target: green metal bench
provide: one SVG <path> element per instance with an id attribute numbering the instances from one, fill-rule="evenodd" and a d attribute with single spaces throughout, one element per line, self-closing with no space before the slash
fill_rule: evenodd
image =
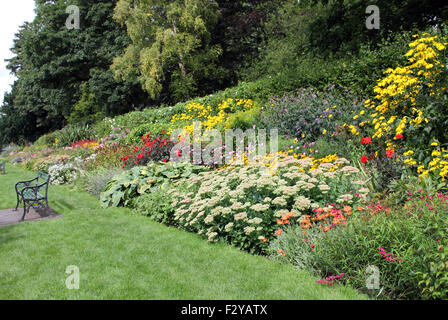
<path id="1" fill-rule="evenodd" d="M 6 161 L 4 160 L 2 161 L 0 161 L 0 173 L 2 174 L 6 174 Z"/>
<path id="2" fill-rule="evenodd" d="M 37 177 L 31 180 L 27 181 L 21 181 L 16 183 L 15 187 L 17 198 L 17 204 L 15 210 L 17 211 L 20 203 L 22 202 L 24 207 L 23 217 L 22 215 L 21 221 L 24 221 L 25 216 L 29 211 L 30 207 L 37 208 L 48 208 L 48 188 L 50 180 L 50 176 L 43 172 L 38 172 Z"/>

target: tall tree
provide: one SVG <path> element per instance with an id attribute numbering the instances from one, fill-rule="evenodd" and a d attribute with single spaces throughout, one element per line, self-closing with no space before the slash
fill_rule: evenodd
<path id="1" fill-rule="evenodd" d="M 74 106 L 83 98 L 82 88 L 88 88 L 92 105 L 101 116 L 111 116 L 132 110 L 132 105 L 140 105 L 146 103 L 148 99 L 137 82 L 115 82 L 110 66 L 114 57 L 121 53 L 130 41 L 125 30 L 114 21 L 112 17 L 116 1 L 102 0 L 75 0 L 71 1 L 59 0 L 36 0 L 36 16 L 33 22 L 24 24 L 16 35 L 12 52 L 16 55 L 9 61 L 8 68 L 18 78 L 12 98 L 12 104 L 18 113 L 31 115 L 35 122 L 28 124 L 34 127 L 34 134 L 28 134 L 27 138 L 32 141 L 40 134 L 63 127 L 74 110 Z M 68 29 L 65 23 L 69 15 L 66 11 L 69 5 L 75 5 L 79 7 L 80 21 L 79 29 Z M 75 110 L 79 115 L 90 110 Z"/>
<path id="2" fill-rule="evenodd" d="M 37 136 L 45 132 L 36 132 L 36 117 L 31 113 L 24 112 L 14 107 L 14 97 L 16 93 L 17 86 L 13 84 L 11 92 L 5 93 L 3 103 L 0 107 L 0 148 L 10 143 L 21 144 L 29 140 L 29 136 Z"/>
<path id="3" fill-rule="evenodd" d="M 118 80 L 138 79 L 142 85 L 143 89 L 154 99 L 160 98 L 169 101 L 187 99 L 199 94 L 203 94 L 223 77 L 224 69 L 219 67 L 217 63 L 223 49 L 218 45 L 211 45 L 211 34 L 219 18 L 218 4 L 212 0 L 175 0 L 171 1 L 157 0 L 119 0 L 115 9 L 115 19 L 125 25 L 132 42 L 127 48 L 125 53 L 114 59 L 113 69 Z"/>

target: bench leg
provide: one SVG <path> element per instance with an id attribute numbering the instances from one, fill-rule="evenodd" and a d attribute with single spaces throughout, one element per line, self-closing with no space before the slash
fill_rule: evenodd
<path id="1" fill-rule="evenodd" d="M 16 211 L 18 210 L 18 205 L 19 207 L 20 201 L 19 195 L 17 192 L 17 201 L 16 208 L 13 210 Z"/>
<path id="2" fill-rule="evenodd" d="M 26 214 L 29 212 L 29 206 L 28 208 L 26 204 L 24 200 L 24 207 L 23 207 L 24 209 L 22 217 L 20 221 L 23 222 Z"/>

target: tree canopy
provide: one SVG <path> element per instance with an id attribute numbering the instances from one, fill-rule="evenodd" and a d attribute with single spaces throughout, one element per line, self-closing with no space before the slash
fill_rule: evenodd
<path id="1" fill-rule="evenodd" d="M 34 134 L 27 134 L 22 137 L 16 136 L 9 137 L 12 142 L 22 138 L 33 140 L 43 133 L 60 128 L 66 124 L 76 105 L 82 97 L 82 88 L 88 89 L 93 98 L 91 102 L 98 113 L 109 116 L 129 111 L 132 103 L 140 100 L 135 98 L 140 96 L 142 103 L 147 99 L 137 83 L 129 81 L 118 83 L 114 81 L 112 72 L 109 68 L 113 58 L 120 53 L 129 42 L 129 38 L 123 28 L 112 20 L 114 1 L 100 1 L 86 0 L 72 1 L 80 8 L 80 29 L 68 29 L 65 24 L 68 17 L 66 11 L 68 4 L 64 1 L 52 1 L 36 0 L 36 16 L 34 20 L 21 26 L 15 38 L 12 51 L 15 55 L 9 62 L 7 67 L 18 79 L 14 85 L 14 89 L 9 97 L 10 102 L 5 108 L 14 108 L 14 117 L 33 120 L 28 125 L 34 128 Z M 1 127 L 11 127 L 15 121 L 2 119 Z M 75 110 L 79 115 L 91 110 Z"/>
<path id="2" fill-rule="evenodd" d="M 132 42 L 126 49 L 125 53 L 115 58 L 112 66 L 117 79 L 123 80 L 137 78 L 146 92 L 154 99 L 159 98 L 162 93 L 166 92 L 175 99 L 187 99 L 199 93 L 204 93 L 204 81 L 219 82 L 224 70 L 219 67 L 217 61 L 223 51 L 219 44 L 211 45 L 211 33 L 219 20 L 219 12 L 217 3 L 212 0 L 180 0 L 167 2 L 162 0 L 119 0 L 115 9 L 115 18 L 122 24 L 126 25 L 128 34 Z"/>

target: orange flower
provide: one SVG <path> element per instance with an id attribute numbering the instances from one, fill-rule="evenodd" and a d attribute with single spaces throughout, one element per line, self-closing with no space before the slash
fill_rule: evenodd
<path id="1" fill-rule="evenodd" d="M 283 252 L 283 249 L 280 249 L 276 252 L 281 253 Z"/>
<path id="2" fill-rule="evenodd" d="M 286 253 L 283 253 L 283 256 L 286 256 Z"/>
<path id="3" fill-rule="evenodd" d="M 350 206 L 346 206 L 343 208 L 344 212 L 349 213 L 350 212 L 351 213 L 352 208 Z"/>
<path id="4" fill-rule="evenodd" d="M 303 229 L 307 229 L 311 227 L 311 223 L 309 221 L 308 223 L 304 224 L 306 223 L 302 223 L 301 226 Z"/>
<path id="5" fill-rule="evenodd" d="M 265 238 L 261 241 L 266 242 L 269 240 L 266 238 Z"/>
<path id="6" fill-rule="evenodd" d="M 358 206 L 357 209 L 359 211 L 363 211 L 364 209 L 362 206 Z"/>
<path id="7" fill-rule="evenodd" d="M 281 235 L 283 232 L 283 230 L 281 229 L 277 229 L 275 232 L 276 235 Z"/>
<path id="8" fill-rule="evenodd" d="M 290 222 L 286 222 L 284 221 L 289 221 L 287 220 L 294 216 L 294 213 L 290 212 L 285 215 L 280 218 L 287 224 L 288 223 Z"/>
<path id="9" fill-rule="evenodd" d="M 290 222 L 290 220 L 284 220 L 283 223 L 285 224 L 289 224 Z"/>
<path id="10" fill-rule="evenodd" d="M 276 221 L 278 225 L 282 225 L 283 223 L 283 221 L 279 219 L 276 219 Z"/>

